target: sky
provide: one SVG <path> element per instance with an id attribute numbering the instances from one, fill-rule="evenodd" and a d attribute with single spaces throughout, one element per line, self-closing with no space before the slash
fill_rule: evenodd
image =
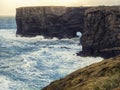
<path id="1" fill-rule="evenodd" d="M 115 5 L 120 5 L 120 0 L 0 0 L 0 15 L 13 16 L 15 16 L 16 10 L 16 8 L 20 7 L 31 6 L 91 6 L 106 5 L 110 5 L 108 6 Z"/>

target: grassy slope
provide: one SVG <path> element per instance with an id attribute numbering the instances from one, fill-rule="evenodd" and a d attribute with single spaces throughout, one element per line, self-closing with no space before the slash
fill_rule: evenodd
<path id="1" fill-rule="evenodd" d="M 53 82 L 48 86 L 43 89 L 44 90 L 120 90 L 120 56 L 112 58 L 111 58 L 98 63 L 93 64 L 84 68 L 78 70 L 69 75 L 64 78 Z"/>

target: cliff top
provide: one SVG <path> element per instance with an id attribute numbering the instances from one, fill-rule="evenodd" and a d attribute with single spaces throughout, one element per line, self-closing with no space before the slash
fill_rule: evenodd
<path id="1" fill-rule="evenodd" d="M 77 7 L 79 6 L 72 7 L 64 6 L 29 6 L 27 7 L 19 7 L 15 9 L 21 9 L 30 8 L 28 9 L 33 8 L 86 8 L 82 6 Z"/>
<path id="2" fill-rule="evenodd" d="M 65 8 L 67 6 L 30 6 L 26 7 L 19 7 L 15 9 L 27 8 L 51 8 L 49 7 L 53 8 L 62 7 L 60 8 Z"/>
<path id="3" fill-rule="evenodd" d="M 50 85 L 43 89 L 44 90 L 120 90 L 120 56 L 112 58 L 109 59 L 106 59 L 101 62 L 93 64 L 84 68 L 78 70 L 69 75 L 62 79 L 52 82 Z"/>
<path id="4" fill-rule="evenodd" d="M 120 11 L 120 6 L 99 6 L 97 7 L 92 7 L 88 9 L 87 9 L 85 13 L 90 13 L 98 11 L 109 11 L 113 10 L 117 11 L 115 10 L 119 11 L 118 10 Z"/>
<path id="5" fill-rule="evenodd" d="M 23 7 L 19 7 L 16 9 L 25 8 L 44 8 L 42 7 L 50 8 L 50 7 L 54 8 L 59 7 L 63 8 L 67 7 L 72 8 L 82 8 L 89 7 L 93 7 L 92 10 L 93 8 L 100 9 L 105 9 L 106 8 L 107 9 L 116 8 L 120 7 L 120 5 L 118 6 L 33 6 Z"/>

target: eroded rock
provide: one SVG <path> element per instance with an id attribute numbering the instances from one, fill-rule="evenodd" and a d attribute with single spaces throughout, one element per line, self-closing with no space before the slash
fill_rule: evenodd
<path id="1" fill-rule="evenodd" d="M 84 23 L 84 13 L 87 8 L 85 7 L 23 7 L 21 8 L 17 8 L 16 16 L 17 30 L 17 34 L 21 35 L 22 36 L 27 36 L 29 37 L 38 35 L 42 35 L 49 38 L 53 37 L 64 38 L 69 38 L 76 37 L 76 32 L 81 32 L 83 31 Z"/>
<path id="2" fill-rule="evenodd" d="M 86 10 L 85 15 L 85 25 L 83 33 L 81 40 L 81 41 L 83 48 L 82 52 L 79 53 L 79 55 L 88 56 L 101 56 L 105 58 L 107 58 L 115 56 L 119 54 L 120 54 L 120 6 L 116 6 L 108 7 L 103 6 L 101 7 L 97 7 L 91 8 Z"/>

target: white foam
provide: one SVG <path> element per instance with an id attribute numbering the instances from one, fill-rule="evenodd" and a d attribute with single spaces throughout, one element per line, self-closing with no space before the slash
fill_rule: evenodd
<path id="1" fill-rule="evenodd" d="M 78 32 L 75 34 L 79 37 L 81 37 L 82 36 L 81 32 Z"/>
<path id="2" fill-rule="evenodd" d="M 25 68 L 30 68 L 30 67 L 37 62 L 29 60 L 28 61 L 25 57 L 24 60 L 24 64 L 21 66 Z"/>
<path id="3" fill-rule="evenodd" d="M 10 52 L 14 52 L 12 53 L 12 57 L 7 57 L 0 61 L 0 64 L 1 62 L 3 66 L 10 66 L 7 68 L 3 68 L 4 71 L 8 73 L 11 72 L 12 72 L 12 74 L 16 76 L 15 81 L 10 80 L 9 77 L 2 77 L 1 82 L 2 80 L 5 82 L 1 83 L 0 82 L 0 86 L 3 86 L 0 90 L 9 90 L 9 87 L 13 87 L 17 90 L 30 90 L 31 87 L 31 90 L 39 89 L 47 85 L 52 81 L 58 79 L 59 79 L 80 68 L 90 65 L 90 64 L 98 62 L 102 60 L 102 58 L 98 57 L 97 58 L 89 57 L 83 57 L 77 56 L 74 54 L 82 49 L 82 46 L 78 46 L 79 40 L 79 38 L 68 39 L 64 39 L 58 40 L 57 38 L 49 39 L 44 39 L 44 37 L 40 36 L 35 37 L 31 38 L 17 37 L 15 35 L 15 30 L 11 31 L 12 30 L 0 30 L 0 39 L 4 48 Z M 14 70 L 14 73 L 11 71 Z M 15 89 L 10 89 L 13 90 Z M 16 79 L 17 77 L 17 81 Z M 24 80 L 25 78 L 25 82 Z"/>
<path id="4" fill-rule="evenodd" d="M 10 82 L 11 83 L 9 79 L 8 78 L 4 76 L 0 76 L 0 90 L 10 90 L 9 87 Z"/>
<path id="5" fill-rule="evenodd" d="M 24 42 L 30 42 L 34 41 L 32 42 L 39 41 L 45 41 L 54 40 L 52 41 L 57 40 L 59 39 L 54 37 L 53 39 L 45 39 L 44 36 L 40 35 L 39 35 L 35 37 L 24 37 L 18 36 L 17 38 L 15 32 L 16 34 L 16 30 L 14 29 L 7 30 L 1 29 L 0 32 L 0 37 L 4 38 L 5 39 L 12 40 L 16 40 L 21 41 L 22 40 L 23 41 L 24 39 Z"/>
<path id="6" fill-rule="evenodd" d="M 0 90 L 32 90 L 28 87 L 30 86 L 26 86 L 28 85 L 26 84 L 23 82 L 22 82 L 11 80 L 7 77 L 5 76 L 0 76 Z"/>

